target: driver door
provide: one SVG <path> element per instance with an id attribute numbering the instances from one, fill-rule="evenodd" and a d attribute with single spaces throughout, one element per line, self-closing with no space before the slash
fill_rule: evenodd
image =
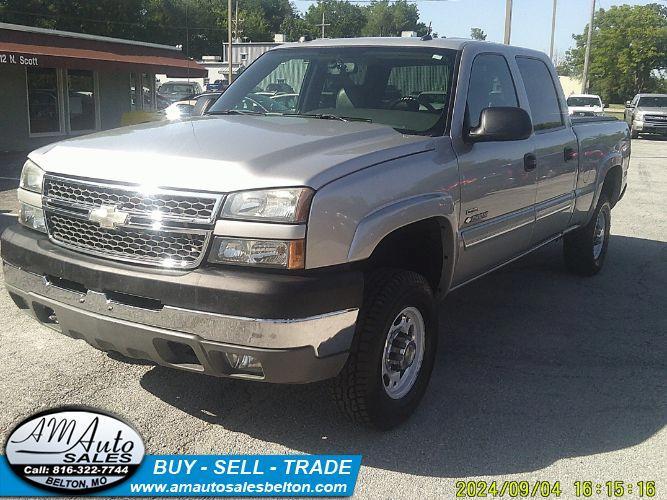
<path id="1" fill-rule="evenodd" d="M 464 140 L 454 141 L 459 163 L 461 203 L 459 225 L 463 246 L 459 256 L 454 284 L 460 284 L 481 274 L 529 249 L 534 223 L 534 207 L 536 192 L 536 174 L 532 139 L 514 141 L 470 143 Z M 479 124 L 481 109 L 497 106 L 519 107 L 520 103 L 508 63 L 504 55 L 493 53 L 482 53 L 475 56 L 472 64 L 466 100 L 466 115 L 462 135 Z"/>

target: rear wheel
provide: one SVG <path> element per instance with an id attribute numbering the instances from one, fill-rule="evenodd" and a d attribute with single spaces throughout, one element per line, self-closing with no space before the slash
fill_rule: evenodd
<path id="1" fill-rule="evenodd" d="M 610 232 L 611 212 L 611 205 L 603 192 L 592 217 L 587 225 L 568 234 L 564 238 L 564 256 L 566 265 L 572 272 L 584 276 L 591 276 L 597 274 L 602 268 L 607 252 Z"/>
<path id="2" fill-rule="evenodd" d="M 371 424 L 381 429 L 390 429 L 408 418 L 418 405 L 426 389 L 434 363 L 437 341 L 437 315 L 432 291 L 426 279 L 417 273 L 399 270 L 383 269 L 372 273 L 367 281 L 364 303 L 361 309 L 354 341 L 348 361 L 340 375 L 333 381 L 332 392 L 335 400 L 344 413 L 354 421 Z"/>

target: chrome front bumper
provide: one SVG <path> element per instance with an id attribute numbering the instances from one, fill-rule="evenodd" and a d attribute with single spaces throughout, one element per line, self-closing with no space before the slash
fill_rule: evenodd
<path id="1" fill-rule="evenodd" d="M 114 300 L 103 293 L 90 290 L 84 293 L 53 284 L 45 277 L 27 271 L 3 261 L 5 285 L 15 303 L 42 323 L 71 337 L 80 338 L 97 348 L 106 351 L 116 351 L 131 357 L 151 360 L 163 365 L 220 376 L 247 378 L 258 378 L 269 381 L 292 383 L 315 381 L 335 376 L 345 363 L 354 333 L 358 310 L 350 309 L 304 318 L 286 320 L 249 318 L 184 309 L 165 305 L 155 309 L 132 306 Z M 263 373 L 261 377 L 234 372 L 225 360 L 225 353 L 248 354 L 262 361 Z"/>

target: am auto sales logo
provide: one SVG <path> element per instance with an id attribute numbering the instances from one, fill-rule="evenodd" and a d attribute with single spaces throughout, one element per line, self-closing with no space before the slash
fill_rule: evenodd
<path id="1" fill-rule="evenodd" d="M 7 460 L 16 474 L 35 485 L 52 491 L 82 494 L 102 490 L 117 485 L 132 475 L 139 466 L 144 456 L 145 450 L 141 437 L 131 426 L 117 417 L 98 410 L 75 407 L 67 407 L 47 411 L 33 416 L 20 423 L 8 437 L 5 449 Z"/>

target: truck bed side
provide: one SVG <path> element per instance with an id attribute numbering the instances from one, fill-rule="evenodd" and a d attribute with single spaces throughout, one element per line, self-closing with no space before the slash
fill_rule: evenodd
<path id="1" fill-rule="evenodd" d="M 573 129 L 579 144 L 578 158 L 579 166 L 578 175 L 575 190 L 576 202 L 573 214 L 572 223 L 578 225 L 586 224 L 599 198 L 606 180 L 610 185 L 606 189 L 610 189 L 609 195 L 613 206 L 620 198 L 625 188 L 630 155 L 630 139 L 629 130 L 626 123 L 610 117 L 595 117 L 595 118 L 572 119 Z"/>

